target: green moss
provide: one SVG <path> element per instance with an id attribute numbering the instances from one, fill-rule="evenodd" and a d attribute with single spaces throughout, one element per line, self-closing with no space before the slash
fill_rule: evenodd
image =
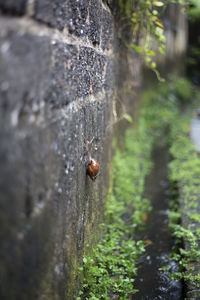
<path id="1" fill-rule="evenodd" d="M 192 114 L 183 114 L 179 113 L 181 105 L 191 101 L 195 104 L 195 99 L 199 99 L 200 95 L 199 91 L 184 78 L 176 78 L 167 84 L 160 86 L 158 93 L 153 90 L 150 95 L 147 91 L 145 98 L 147 103 L 151 98 L 152 104 L 148 119 L 151 125 L 155 127 L 155 130 L 159 136 L 165 127 L 167 129 L 166 136 L 170 149 L 172 160 L 169 164 L 171 186 L 175 187 L 174 191 L 178 201 L 173 201 L 171 209 L 168 213 L 170 221 L 170 227 L 176 239 L 176 245 L 172 259 L 177 261 L 180 267 L 179 272 L 170 275 L 174 278 L 179 279 L 183 278 L 194 282 L 198 286 L 200 275 L 194 269 L 195 263 L 199 261 L 200 255 L 200 250 L 199 246 L 200 238 L 200 214 L 198 210 L 199 205 L 200 185 L 199 187 L 200 177 L 200 160 L 192 142 L 189 137 L 190 125 Z M 183 249 L 183 240 L 186 247 Z M 190 103 L 190 109 L 193 104 Z"/>
<path id="2" fill-rule="evenodd" d="M 134 242 L 133 235 L 136 228 L 144 223 L 144 216 L 150 209 L 150 205 L 148 200 L 143 198 L 145 178 L 149 171 L 151 166 L 150 157 L 154 137 L 149 134 L 144 118 L 142 116 L 137 129 L 128 129 L 125 136 L 125 148 L 123 152 L 117 149 L 113 160 L 112 188 L 109 192 L 106 211 L 107 224 L 102 224 L 104 235 L 102 240 L 92 252 L 91 256 L 85 256 L 83 260 L 83 267 L 80 269 L 84 274 L 83 288 L 79 295 L 79 299 L 110 299 L 110 294 L 115 294 L 119 296 L 119 299 L 129 299 L 128 295 L 137 292 L 134 288 L 134 280 L 137 270 L 136 264 L 139 256 L 144 250 L 144 245 L 142 241 Z"/>
<path id="3" fill-rule="evenodd" d="M 178 241 L 184 238 L 189 244 L 187 251 L 178 245 L 180 249 L 174 253 L 173 259 L 177 260 L 180 265 L 180 271 L 173 275 L 177 278 L 183 277 L 196 280 L 200 277 L 193 273 L 187 265 L 193 261 L 199 259 L 200 254 L 196 247 L 200 236 L 200 229 L 191 230 L 190 223 L 199 221 L 199 214 L 191 209 L 195 209 L 200 192 L 199 184 L 200 170 L 200 161 L 188 137 L 190 116 L 180 116 L 179 109 L 181 96 L 186 100 L 197 92 L 187 83 L 187 97 L 182 94 L 182 83 L 187 81 L 181 78 L 170 81 L 166 84 L 159 84 L 158 89 L 153 91 L 148 89 L 143 95 L 143 101 L 137 128 L 128 129 L 125 134 L 124 150 L 116 149 L 113 161 L 111 186 L 108 195 L 107 205 L 105 214 L 107 223 L 101 225 L 103 232 L 103 238 L 100 242 L 91 252 L 91 256 L 84 256 L 83 265 L 79 270 L 84 273 L 83 286 L 78 299 L 109 299 L 113 294 L 120 299 L 129 299 L 129 295 L 135 293 L 134 280 L 137 273 L 137 265 L 138 257 L 146 250 L 142 241 L 134 242 L 134 230 L 143 227 L 145 216 L 151 209 L 150 202 L 143 197 L 146 177 L 152 167 L 151 154 L 154 142 L 165 132 L 168 141 L 171 146 L 170 150 L 173 160 L 169 165 L 171 182 L 178 186 L 182 192 L 180 201 L 186 205 L 184 211 L 189 221 L 186 227 L 180 226 L 180 220 L 183 212 L 179 208 L 178 202 L 174 202 L 169 214 L 171 230 Z M 183 272 L 187 266 L 187 273 Z"/>
<path id="4" fill-rule="evenodd" d="M 194 22 L 200 19 L 200 4 L 198 0 L 190 0 L 188 4 L 188 14 L 191 22 Z"/>
<path id="5" fill-rule="evenodd" d="M 189 137 L 190 125 L 192 114 L 182 115 L 179 111 L 180 105 L 184 104 L 195 99 L 199 99 L 199 91 L 184 78 L 176 78 L 167 84 L 161 85 L 158 93 L 152 90 L 151 94 L 146 93 L 145 97 L 147 102 L 152 99 L 152 106 L 149 115 L 150 124 L 155 126 L 158 135 L 160 135 L 164 128 L 168 128 L 166 137 L 170 148 L 170 152 L 172 159 L 169 165 L 171 186 L 173 187 L 175 196 L 178 201 L 173 200 L 170 211 L 168 212 L 171 230 L 176 239 L 176 245 L 172 259 L 177 261 L 180 267 L 179 271 L 175 274 L 171 274 L 172 277 L 178 279 L 182 278 L 198 283 L 200 275 L 194 272 L 194 268 L 195 262 L 198 262 L 200 257 L 199 243 L 200 239 L 200 231 L 199 227 L 200 219 L 200 215 L 198 211 L 199 203 L 200 188 L 199 184 L 200 180 L 200 160 L 192 142 Z M 187 251 L 183 247 L 183 240 L 186 246 Z M 156 107 L 153 104 L 157 98 Z"/>
<path id="6" fill-rule="evenodd" d="M 147 91 L 144 96 L 145 103 L 152 102 L 148 116 L 149 126 L 153 126 L 155 131 L 158 136 L 162 133 L 164 128 L 167 128 L 166 135 L 170 149 L 172 160 L 169 165 L 171 186 L 175 187 L 174 193 L 178 201 L 173 201 L 171 209 L 168 213 L 170 221 L 170 227 L 176 239 L 176 245 L 172 259 L 177 261 L 180 267 L 179 271 L 175 274 L 171 274 L 172 278 L 189 280 L 198 285 L 200 284 L 199 280 L 200 276 L 194 268 L 195 263 L 199 262 L 200 254 L 199 242 L 200 242 L 200 224 L 199 202 L 200 188 L 199 184 L 200 180 L 200 160 L 192 142 L 189 137 L 190 125 L 192 114 L 183 115 L 179 112 L 182 104 L 190 102 L 190 109 L 196 106 L 196 101 L 200 101 L 200 92 L 184 78 L 175 78 L 167 84 L 161 85 L 157 91 Z M 183 239 L 186 246 L 183 249 Z"/>
<path id="7" fill-rule="evenodd" d="M 174 207 L 169 213 L 170 225 L 173 235 L 180 241 L 178 250 L 179 256 L 175 255 L 175 259 L 178 260 L 180 267 L 180 271 L 174 276 L 182 279 L 194 281 L 197 285 L 200 276 L 194 273 L 193 270 L 195 263 L 199 261 L 200 255 L 200 250 L 198 246 L 200 238 L 199 231 L 200 215 L 196 210 L 199 204 L 198 204 L 200 192 L 200 188 L 199 184 L 200 180 L 200 160 L 195 150 L 194 146 L 189 138 L 189 132 L 191 115 L 187 116 L 180 116 L 176 121 L 176 123 L 171 125 L 171 130 L 170 137 L 171 145 L 170 152 L 173 158 L 173 159 L 169 166 L 170 170 L 170 175 L 171 181 L 176 182 L 180 193 L 179 202 L 178 214 L 183 216 L 183 225 L 178 224 L 177 220 L 173 217 L 176 212 L 174 212 Z M 187 246 L 187 250 L 183 249 L 181 246 L 182 239 Z"/>
<path id="8" fill-rule="evenodd" d="M 174 91 L 176 94 L 176 95 L 180 102 L 187 102 L 191 100 L 193 98 L 195 89 L 194 90 L 190 82 L 185 78 L 176 78 L 174 81 Z"/>
<path id="9" fill-rule="evenodd" d="M 133 294 L 136 292 L 134 288 L 134 278 L 137 272 L 137 260 L 144 250 L 144 245 L 142 241 L 134 242 L 134 235 L 135 230 L 143 227 L 146 214 L 150 211 L 151 207 L 149 201 L 143 197 L 144 193 L 145 179 L 152 166 L 151 157 L 151 153 L 155 139 L 160 136 L 165 129 L 172 123 L 178 114 L 177 103 L 177 99 L 175 93 L 170 91 L 175 88 L 173 83 L 170 84 L 160 85 L 157 91 L 147 91 L 143 96 L 143 104 L 141 109 L 137 128 L 128 129 L 125 134 L 124 150 L 116 149 L 113 160 L 112 175 L 112 186 L 109 192 L 105 216 L 106 215 L 107 224 L 101 224 L 104 232 L 103 238 L 96 248 L 92 250 L 91 256 L 84 256 L 82 269 L 80 271 L 84 273 L 83 288 L 78 299 L 110 299 L 110 294 L 116 294 L 121 299 L 129 299 L 129 294 Z"/>

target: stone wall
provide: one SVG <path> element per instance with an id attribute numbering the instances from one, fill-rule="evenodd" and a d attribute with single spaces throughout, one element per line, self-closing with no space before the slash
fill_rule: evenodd
<path id="1" fill-rule="evenodd" d="M 115 89 L 113 37 L 114 33 L 113 16 L 108 5 L 100 0 L 81 0 L 31 1 L 0 0 L 0 142 L 0 238 L 1 242 L 0 253 L 0 299 L 35 299 L 72 299 L 77 286 L 76 269 L 82 258 L 83 251 L 94 243 L 98 225 L 101 220 L 109 181 L 109 163 L 111 155 L 112 130 L 113 116 L 112 111 Z M 100 162 L 100 174 L 94 183 L 86 174 L 86 142 L 94 136 L 93 156 Z"/>

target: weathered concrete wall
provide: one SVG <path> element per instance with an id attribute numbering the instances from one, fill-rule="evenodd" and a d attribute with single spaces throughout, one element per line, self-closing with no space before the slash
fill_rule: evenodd
<path id="1" fill-rule="evenodd" d="M 101 218 L 106 197 L 109 178 L 109 163 L 111 154 L 112 128 L 113 116 L 112 111 L 115 86 L 113 51 L 112 47 L 114 30 L 113 17 L 108 5 L 99 0 L 67 1 L 50 1 L 0 0 L 0 7 L 0 167 L 0 238 L 1 242 L 0 253 L 0 299 L 73 299 L 77 281 L 75 270 L 82 259 L 83 249 L 92 245 Z M 93 156 L 100 162 L 100 174 L 94 183 L 86 175 L 86 142 L 94 136 Z"/>
<path id="2" fill-rule="evenodd" d="M 173 62 L 177 60 L 177 58 L 182 59 L 185 57 L 187 48 L 188 34 L 188 26 L 186 14 L 184 13 L 183 6 L 174 3 L 169 5 L 164 19 L 165 30 L 166 40 L 167 38 L 166 48 L 167 58 L 171 60 Z"/>
<path id="3" fill-rule="evenodd" d="M 171 3 L 167 8 L 166 12 L 163 18 L 163 22 L 165 30 L 166 44 L 166 51 L 165 62 L 163 65 L 164 73 L 171 72 L 179 74 L 184 74 L 186 66 L 186 57 L 188 38 L 188 23 L 186 13 L 185 14 L 183 6 L 177 3 Z M 162 57 L 160 57 L 161 61 L 162 63 Z"/>

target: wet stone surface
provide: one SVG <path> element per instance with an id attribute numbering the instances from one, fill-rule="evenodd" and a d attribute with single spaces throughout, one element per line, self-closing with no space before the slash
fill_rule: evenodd
<path id="1" fill-rule="evenodd" d="M 34 18 L 39 21 L 46 24 L 51 27 L 56 28 L 60 30 L 67 28 L 69 33 L 79 38 L 85 42 L 91 42 L 93 46 L 101 46 L 103 50 L 105 49 L 109 49 L 110 45 L 112 42 L 112 35 L 113 31 L 112 26 L 110 26 L 113 22 L 113 18 L 110 11 L 104 9 L 100 0 L 81 0 L 77 1 L 71 0 L 58 0 L 54 1 L 48 0 L 35 0 L 35 9 Z"/>
<path id="2" fill-rule="evenodd" d="M 4 14 L 19 15 L 23 15 L 25 12 L 26 8 L 27 0 L 0 0 L 0 15 L 1 13 Z"/>
<path id="3" fill-rule="evenodd" d="M 168 226 L 168 218 L 166 210 L 168 210 L 170 198 L 169 183 L 167 177 L 167 164 L 169 159 L 166 146 L 162 144 L 156 146 L 156 148 L 153 153 L 154 167 L 147 180 L 146 197 L 151 200 L 152 206 L 152 210 L 148 217 L 144 231 L 138 233 L 138 238 L 144 240 L 148 246 L 146 247 L 146 251 L 144 255 L 141 259 L 138 266 L 138 275 L 134 287 L 140 291 L 132 296 L 134 300 L 160 300 L 158 299 L 167 300 L 179 300 L 183 299 L 182 289 L 182 285 L 180 281 L 170 280 L 166 271 L 159 270 L 159 268 L 168 265 L 171 273 L 177 271 L 177 266 L 175 262 L 168 260 L 168 256 L 171 252 L 174 241 L 171 236 Z"/>
<path id="4" fill-rule="evenodd" d="M 60 30 L 64 30 L 63 29 L 66 24 L 66 20 L 68 19 L 68 13 L 66 0 L 53 0 L 55 1 L 47 0 L 35 0 L 35 6 L 34 4 L 35 9 L 34 14 L 34 18 L 39 21 L 46 24 L 51 27 L 54 27 Z"/>
<path id="5" fill-rule="evenodd" d="M 9 300 L 29 300 L 42 299 L 47 300 L 72 299 L 76 297 L 79 281 L 76 271 L 81 262 L 84 249 L 91 247 L 98 237 L 98 225 L 102 218 L 109 180 L 109 166 L 111 158 L 113 92 L 116 87 L 114 83 L 113 62 L 102 50 L 82 45 L 83 39 L 75 45 L 65 43 L 48 35 L 52 30 L 37 31 L 41 23 L 31 21 L 31 29 L 26 27 L 26 18 L 21 23 L 18 18 L 5 15 L 0 21 L 0 167 L 0 263 L 1 267 L 0 278 L 0 299 Z M 43 12 L 47 19 L 52 16 L 52 22 L 61 30 L 63 22 L 68 22 L 65 13 L 65 1 L 51 1 L 51 7 L 43 5 L 49 1 L 40 1 L 36 9 Z M 91 155 L 100 163 L 99 177 L 93 182 L 86 174 L 86 143 L 94 137 L 94 144 Z M 88 3 L 82 2 L 86 11 Z M 83 10 L 82 18 L 86 17 Z M 100 15 L 102 23 L 104 17 Z M 98 29 L 94 25 L 94 32 Z"/>
<path id="6" fill-rule="evenodd" d="M 50 44 L 50 39 L 47 37 L 41 37 L 20 32 L 16 30 L 15 31 L 16 23 L 11 21 L 7 23 L 4 21 L 0 21 L 1 30 L 0 39 L 0 95 L 1 101 L 0 118 L 1 126 L 5 126 L 6 128 L 18 125 L 18 118 L 30 117 L 29 113 L 32 114 L 37 114 L 44 108 L 47 92 L 49 90 L 50 78 L 51 51 Z"/>
<path id="7" fill-rule="evenodd" d="M 95 52 L 93 49 L 86 47 L 79 47 L 72 45 L 67 45 L 63 43 L 54 42 L 52 46 L 54 61 L 52 68 L 52 86 L 47 100 L 57 107 L 61 107 L 65 105 L 79 97 L 84 97 L 90 94 L 96 93 L 105 87 L 106 69 L 108 58 Z"/>
<path id="8" fill-rule="evenodd" d="M 196 151 L 200 153 L 200 108 L 197 112 L 197 117 L 192 119 L 191 124 L 190 136 L 195 146 Z"/>

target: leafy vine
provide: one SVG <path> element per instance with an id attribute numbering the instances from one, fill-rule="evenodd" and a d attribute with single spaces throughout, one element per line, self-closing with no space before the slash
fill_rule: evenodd
<path id="1" fill-rule="evenodd" d="M 179 4 L 184 5 L 184 0 L 170 0 L 166 1 L 162 0 L 142 0 L 138 1 L 130 0 L 118 0 L 120 11 L 122 16 L 126 21 L 127 24 L 131 26 L 132 30 L 132 34 L 131 43 L 127 44 L 128 48 L 132 48 L 143 57 L 146 66 L 156 73 L 156 75 L 159 81 L 165 81 L 161 77 L 159 72 L 157 68 L 157 64 L 155 58 L 158 53 L 165 54 L 165 48 L 166 40 L 164 32 L 164 26 L 162 20 L 162 16 L 166 8 L 169 3 L 175 3 Z M 138 37 L 140 35 L 139 43 L 137 43 Z"/>

